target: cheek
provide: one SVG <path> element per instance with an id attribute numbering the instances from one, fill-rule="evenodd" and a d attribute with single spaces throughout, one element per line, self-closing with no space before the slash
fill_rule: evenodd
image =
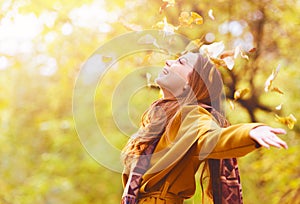
<path id="1" fill-rule="evenodd" d="M 189 76 L 192 72 L 192 69 L 190 68 L 185 68 L 180 70 L 179 69 L 178 73 L 184 80 L 188 81 Z"/>

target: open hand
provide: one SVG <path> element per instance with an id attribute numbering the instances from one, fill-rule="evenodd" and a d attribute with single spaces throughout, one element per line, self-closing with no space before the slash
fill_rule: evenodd
<path id="1" fill-rule="evenodd" d="M 262 146 L 268 148 L 269 150 L 270 146 L 273 146 L 278 148 L 282 148 L 282 147 L 286 149 L 288 148 L 287 144 L 276 135 L 277 134 L 286 134 L 286 132 L 284 129 L 278 128 L 274 128 L 267 126 L 258 126 L 250 131 L 249 136 L 250 134 L 250 137 Z"/>

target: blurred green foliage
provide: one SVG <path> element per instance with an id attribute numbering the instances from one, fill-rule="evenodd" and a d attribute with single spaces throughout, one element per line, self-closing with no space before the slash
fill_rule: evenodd
<path id="1" fill-rule="evenodd" d="M 234 49 L 237 42 L 250 40 L 257 51 L 249 55 L 249 61 L 242 59 L 237 61 L 233 71 L 222 69 L 228 99 L 233 99 L 233 92 L 238 88 L 250 88 L 248 104 L 236 101 L 234 110 L 226 103 L 227 115 L 231 123 L 248 122 L 254 119 L 274 126 L 287 128 L 275 120 L 274 113 L 284 116 L 292 114 L 300 120 L 300 96 L 299 47 L 300 33 L 300 3 L 296 0 L 283 1 L 277 0 L 230 1 L 225 0 L 209 1 L 189 1 L 177 0 L 175 5 L 164 8 L 158 13 L 164 2 L 157 0 L 149 2 L 145 0 L 83 1 L 25 1 L 21 0 L 13 1 L 6 0 L 2 4 L 0 18 L 0 139 L 0 176 L 0 203 L 7 204 L 58 203 L 99 203 L 118 204 L 122 193 L 121 175 L 102 166 L 85 149 L 77 135 L 72 110 L 72 95 L 77 76 L 83 64 L 99 46 L 113 38 L 131 30 L 150 29 L 166 16 L 169 23 L 175 26 L 179 24 L 178 18 L 182 11 L 194 11 L 203 16 L 205 24 L 179 28 L 178 32 L 192 39 L 201 39 L 209 33 L 217 41 L 224 41 L 228 49 Z M 271 203 L 300 203 L 300 170 L 298 162 L 300 158 L 299 146 L 300 134 L 300 127 L 297 122 L 284 138 L 291 147 L 287 150 L 258 150 L 239 160 L 242 177 L 244 200 L 246 204 Z M 101 129 L 109 142 L 120 150 L 127 139 L 114 122 L 111 103 L 114 92 L 122 79 L 138 67 L 162 64 L 168 56 L 161 54 L 150 55 L 146 52 L 130 56 L 121 60 L 105 73 L 95 93 L 95 104 L 91 104 Z M 131 97 L 128 107 L 124 107 L 124 111 L 128 111 L 132 124 L 137 127 L 142 113 L 152 101 L 160 96 L 158 90 L 149 88 L 146 81 L 146 73 L 144 72 L 135 79 L 145 82 L 145 87 L 140 89 Z M 264 93 L 264 82 L 280 62 L 282 68 L 274 84 L 285 93 Z M 242 28 L 225 32 L 222 26 L 226 28 L 230 23 L 238 23 Z M 185 203 L 200 203 L 201 198 L 199 192 Z M 208 12 L 212 8 L 215 20 L 211 19 Z M 279 111 L 274 108 L 281 103 L 283 108 Z M 249 106 L 253 112 L 254 117 L 249 114 Z M 157 73 L 153 71 L 151 81 Z M 262 107 L 251 107 L 252 103 Z"/>

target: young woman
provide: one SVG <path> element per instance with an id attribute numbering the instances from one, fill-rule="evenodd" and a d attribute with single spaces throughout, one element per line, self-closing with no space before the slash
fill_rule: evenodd
<path id="1" fill-rule="evenodd" d="M 261 146 L 268 148 L 272 146 L 279 148 L 287 148 L 287 144 L 275 134 L 286 134 L 283 129 L 269 127 L 263 124 L 255 123 L 238 124 L 230 126 L 223 114 L 221 108 L 222 89 L 223 84 L 220 74 L 207 58 L 197 53 L 188 53 L 175 60 L 167 60 L 165 66 L 156 80 L 163 93 L 163 97 L 153 103 L 143 116 L 141 126 L 138 132 L 132 136 L 123 150 L 122 155 L 125 166 L 123 176 L 124 191 L 121 203 L 126 204 L 132 204 L 136 203 L 151 204 L 161 203 L 166 204 L 182 204 L 184 200 L 193 196 L 195 189 L 195 174 L 200 166 L 204 169 L 201 178 L 202 196 L 204 196 L 202 184 L 203 175 L 206 169 L 208 170 L 209 182 L 207 193 L 212 203 L 219 204 L 229 203 L 233 204 L 242 202 L 241 188 L 237 163 L 235 157 L 241 157 Z"/>

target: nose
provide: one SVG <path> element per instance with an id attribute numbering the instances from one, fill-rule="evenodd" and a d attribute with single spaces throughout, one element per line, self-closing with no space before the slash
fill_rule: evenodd
<path id="1" fill-rule="evenodd" d="M 171 60 L 166 60 L 165 64 L 169 67 L 170 67 L 172 63 Z"/>

